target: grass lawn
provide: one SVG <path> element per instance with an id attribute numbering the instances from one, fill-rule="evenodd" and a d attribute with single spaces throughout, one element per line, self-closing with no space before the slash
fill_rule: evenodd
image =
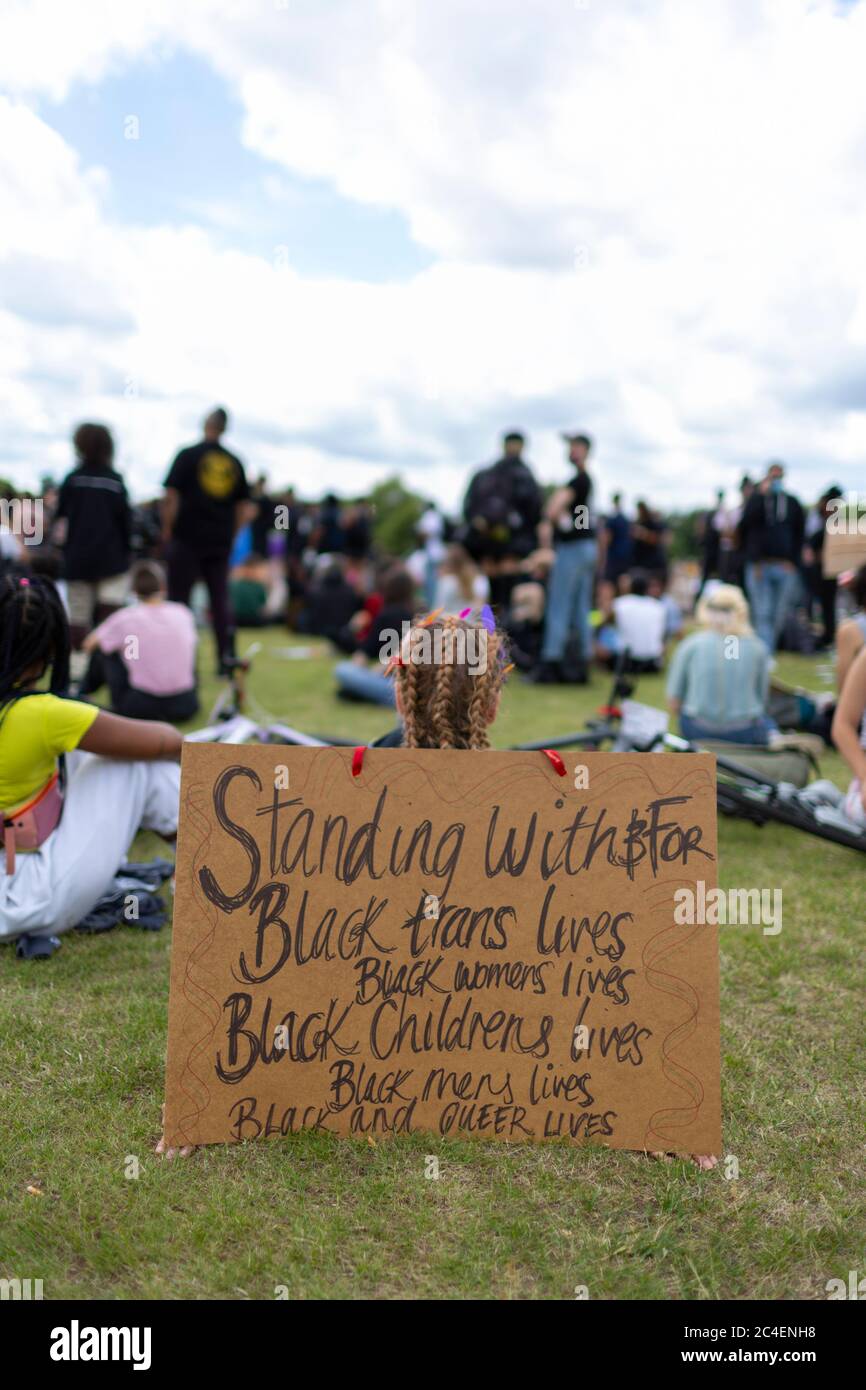
<path id="1" fill-rule="evenodd" d="M 739 1180 L 725 1181 L 723 1167 L 705 1175 L 684 1161 L 657 1163 L 635 1154 L 559 1144 L 512 1146 L 418 1136 L 373 1144 L 308 1134 L 266 1144 L 207 1148 L 185 1162 L 163 1163 L 154 1156 L 163 1079 L 171 933 L 149 934 L 127 927 L 99 937 L 68 937 L 49 962 L 19 963 L 9 947 L 0 950 L 0 1276 L 43 1279 L 45 1298 L 270 1298 L 281 1284 L 292 1298 L 574 1298 L 575 1285 L 588 1285 L 590 1298 L 824 1298 L 827 1279 L 866 1269 L 864 1154 L 864 860 L 850 851 L 779 826 L 758 828 L 725 819 L 720 826 L 720 884 L 782 888 L 784 929 L 773 938 L 755 928 L 721 927 L 724 1151 L 739 1161 Z M 388 712 L 342 704 L 333 697 L 329 653 L 291 663 L 276 655 L 291 639 L 276 631 L 267 635 L 250 681 L 255 706 L 305 730 L 370 739 L 391 726 Z M 607 696 L 607 682 L 597 675 L 591 689 L 535 689 L 512 676 L 494 732 L 497 746 L 577 728 Z M 820 689 L 819 659 L 782 658 L 779 674 Z M 661 704 L 662 680 L 643 679 L 638 697 Z M 841 761 L 828 755 L 822 771 L 844 784 Z M 440 1158 L 440 1181 L 425 1180 L 427 1154 Z M 136 852 L 165 852 L 160 841 L 143 835 Z M 125 1176 L 133 1155 L 141 1166 L 137 1181 Z"/>

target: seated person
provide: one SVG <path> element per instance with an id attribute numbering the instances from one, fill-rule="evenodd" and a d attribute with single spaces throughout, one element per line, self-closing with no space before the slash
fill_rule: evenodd
<path id="1" fill-rule="evenodd" d="M 715 739 L 745 744 L 767 744 L 779 730 L 766 713 L 770 670 L 770 654 L 750 626 L 747 600 L 741 590 L 732 585 L 720 585 L 698 603 L 696 615 L 700 628 L 682 641 L 673 656 L 666 686 L 670 708 L 679 717 L 680 733 L 688 740 Z"/>
<path id="2" fill-rule="evenodd" d="M 866 719 L 866 648 L 862 648 L 855 658 L 849 671 L 837 704 L 832 726 L 833 742 L 848 765 L 853 777 L 843 804 L 843 809 L 846 816 L 860 825 L 866 825 Z"/>
<path id="3" fill-rule="evenodd" d="M 404 624 L 408 627 L 412 621 L 415 596 L 415 584 L 409 571 L 401 564 L 396 564 L 386 576 L 382 585 L 383 606 L 371 623 L 363 640 L 350 661 L 342 662 L 335 668 L 339 697 L 394 707 L 394 682 L 384 674 L 388 657 L 396 639 L 398 648 L 404 632 Z M 375 669 L 368 668 L 368 662 L 376 662 Z M 382 661 L 383 651 L 387 658 Z"/>
<path id="4" fill-rule="evenodd" d="M 441 611 L 446 615 L 457 616 L 467 608 L 480 607 L 489 601 L 490 593 L 489 581 L 462 545 L 453 544 L 448 547 L 445 557 L 439 566 L 433 608 Z"/>
<path id="5" fill-rule="evenodd" d="M 626 671 L 641 673 L 661 671 L 664 653 L 664 642 L 667 619 L 665 608 L 657 598 L 650 597 L 648 593 L 649 576 L 636 571 L 632 576 L 629 592 L 613 600 L 613 613 L 619 649 L 628 653 L 624 667 Z"/>
<path id="6" fill-rule="evenodd" d="M 684 625 L 683 611 L 672 594 L 667 590 L 661 576 L 653 575 L 648 578 L 647 591 L 650 597 L 659 600 L 665 612 L 665 641 L 680 635 Z"/>
<path id="7" fill-rule="evenodd" d="M 104 678 L 110 690 L 112 711 L 128 718 L 180 722 L 191 718 L 198 712 L 195 666 L 197 635 L 192 611 L 185 605 L 168 600 L 165 576 L 161 566 L 153 560 L 141 560 L 133 568 L 130 582 L 136 602 L 116 611 L 88 635 L 83 644 L 85 652 L 101 652 Z"/>
<path id="8" fill-rule="evenodd" d="M 177 829 L 182 737 L 169 723 L 129 721 L 87 704 L 62 697 L 68 685 L 70 642 L 68 622 L 55 587 L 43 577 L 14 574 L 0 580 L 0 824 L 5 872 L 0 872 L 0 941 L 29 937 L 32 955 L 50 955 L 55 937 L 72 928 L 91 911 L 112 882 L 139 828 L 151 829 L 173 842 Z"/>
<path id="9" fill-rule="evenodd" d="M 837 669 L 837 690 L 841 692 L 848 672 L 859 653 L 866 644 L 866 565 L 864 565 L 856 573 L 847 587 L 858 609 L 853 616 L 841 622 L 837 630 L 836 639 Z"/>
<path id="10" fill-rule="evenodd" d="M 304 606 L 297 617 L 296 630 L 304 635 L 326 637 L 343 647 L 345 630 L 361 605 L 360 597 L 345 577 L 345 564 L 340 556 L 322 555 L 316 563 L 316 572 L 307 592 Z"/>
<path id="11" fill-rule="evenodd" d="M 504 626 L 509 642 L 512 661 L 519 670 L 529 672 L 535 667 L 540 659 L 544 630 L 544 617 L 546 598 L 544 584 L 535 579 L 526 579 L 516 584 L 511 593 L 507 615 Z"/>
<path id="12" fill-rule="evenodd" d="M 269 595 L 266 580 L 270 577 L 267 562 L 258 555 L 251 552 L 232 572 L 229 583 L 230 600 L 236 626 L 241 628 L 262 626 L 268 619 L 266 611 Z"/>

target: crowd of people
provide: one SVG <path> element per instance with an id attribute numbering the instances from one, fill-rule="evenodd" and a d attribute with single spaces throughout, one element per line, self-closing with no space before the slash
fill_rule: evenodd
<path id="1" fill-rule="evenodd" d="M 837 583 L 824 577 L 821 560 L 833 488 L 808 510 L 784 486 L 784 466 L 774 461 L 757 480 L 743 479 L 737 506 L 727 509 L 722 494 L 699 520 L 695 543 L 703 558 L 690 586 L 670 561 L 671 526 L 645 499 L 629 514 L 617 490 L 606 507 L 591 465 L 593 442 L 584 432 L 564 433 L 565 476 L 560 487 L 542 488 L 525 456 L 527 440 L 516 430 L 504 435 L 501 457 L 472 474 L 459 516 L 449 517 L 431 503 L 421 510 L 404 554 L 384 553 L 376 538 L 376 515 L 368 499 L 303 501 L 290 490 L 271 493 L 263 476 L 250 486 L 242 461 L 224 444 L 229 415 L 219 406 L 207 414 L 201 439 L 179 451 L 167 470 L 162 498 L 136 506 L 114 462 L 114 439 L 103 425 L 85 423 L 74 432 L 75 465 L 59 486 L 44 489 L 41 544 L 26 543 L 0 514 L 0 814 L 7 870 L 0 880 L 0 937 L 54 934 L 72 925 L 100 875 L 97 869 L 72 893 L 73 867 L 91 854 L 112 875 L 139 824 L 172 835 L 176 824 L 178 725 L 198 712 L 199 630 L 205 618 L 212 625 L 218 671 L 231 669 L 237 627 L 277 623 L 328 641 L 342 658 L 334 670 L 341 695 L 393 707 L 402 718 L 396 738 L 415 738 L 425 719 L 416 707 L 407 726 L 408 686 L 382 659 L 386 634 L 406 633 L 424 610 L 450 629 L 485 623 L 520 674 L 536 685 L 586 684 L 594 669 L 667 674 L 668 701 L 684 737 L 770 745 L 780 734 L 771 709 L 772 668 L 777 647 L 836 646 L 839 692 L 835 715 L 822 708 L 823 734 L 834 739 L 854 774 L 850 814 L 865 819 L 866 749 L 861 731 L 866 700 L 866 567 L 844 591 L 852 614 L 837 626 Z M 488 715 L 476 703 L 465 739 L 460 720 L 417 746 L 484 747 Z M 103 824 L 122 761 L 135 793 L 110 835 Z M 495 701 L 504 676 L 498 666 L 489 699 Z M 104 686 L 109 709 L 90 699 Z M 51 854 L 25 853 L 51 840 Z"/>

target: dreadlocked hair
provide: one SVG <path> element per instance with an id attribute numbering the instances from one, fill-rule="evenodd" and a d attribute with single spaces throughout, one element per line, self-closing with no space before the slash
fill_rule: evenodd
<path id="1" fill-rule="evenodd" d="M 403 745 L 410 748 L 489 749 L 488 719 L 503 682 L 507 658 L 506 639 L 500 631 L 450 616 L 426 624 L 416 619 L 406 637 L 395 673 L 403 715 Z"/>
<path id="2" fill-rule="evenodd" d="M 50 692 L 65 695 L 68 684 L 70 644 L 68 622 L 58 591 L 50 580 L 37 576 L 14 573 L 0 579 L 0 707 L 26 693 L 21 687 L 23 679 L 38 680 L 51 668 Z"/>

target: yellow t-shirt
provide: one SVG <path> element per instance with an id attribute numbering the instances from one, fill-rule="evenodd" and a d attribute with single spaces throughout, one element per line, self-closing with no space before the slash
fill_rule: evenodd
<path id="1" fill-rule="evenodd" d="M 18 699 L 4 710 L 0 708 L 0 807 L 6 812 L 13 812 L 28 804 L 49 782 L 56 770 L 58 756 L 77 747 L 99 713 L 99 707 L 78 701 L 68 700 L 46 693 Z"/>

